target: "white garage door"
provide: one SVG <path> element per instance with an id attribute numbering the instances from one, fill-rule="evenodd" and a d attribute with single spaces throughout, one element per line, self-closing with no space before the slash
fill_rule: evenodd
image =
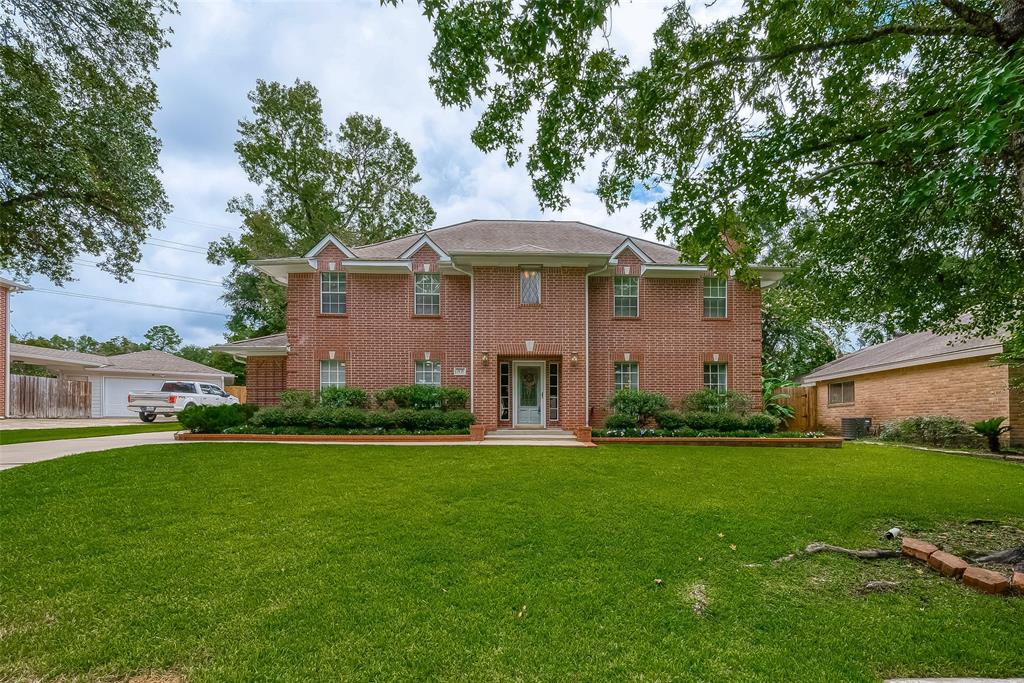
<path id="1" fill-rule="evenodd" d="M 133 391 L 159 391 L 165 380 L 161 378 L 112 378 L 108 377 L 103 379 L 103 416 L 132 416 L 137 414 L 127 410 L 128 394 Z"/>

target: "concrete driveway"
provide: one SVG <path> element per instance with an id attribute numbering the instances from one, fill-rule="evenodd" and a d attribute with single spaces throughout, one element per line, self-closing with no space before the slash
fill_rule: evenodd
<path id="1" fill-rule="evenodd" d="M 141 423 L 138 417 L 130 417 L 98 418 L 14 418 L 0 419 L 0 431 L 23 429 L 48 429 L 103 426 L 135 425 Z M 175 417 L 157 417 L 156 422 L 175 422 Z"/>
<path id="2" fill-rule="evenodd" d="M 9 469 L 20 465 L 58 458 L 74 454 L 142 445 L 185 443 L 174 441 L 174 431 L 166 431 L 85 438 L 57 440 L 5 445 L 0 448 L 0 470 Z"/>

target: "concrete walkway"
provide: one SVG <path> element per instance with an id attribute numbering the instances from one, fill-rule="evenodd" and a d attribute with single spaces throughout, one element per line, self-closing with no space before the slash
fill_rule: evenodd
<path id="1" fill-rule="evenodd" d="M 56 440 L 14 444 L 0 446 L 0 470 L 9 469 L 20 465 L 54 459 L 74 454 L 143 445 L 185 443 L 174 441 L 174 431 L 167 431 L 72 439 Z"/>

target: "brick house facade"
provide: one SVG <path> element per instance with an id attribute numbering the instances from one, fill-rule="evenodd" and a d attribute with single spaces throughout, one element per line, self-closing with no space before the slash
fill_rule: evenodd
<path id="1" fill-rule="evenodd" d="M 1012 388 L 1012 379 L 1024 380 L 1024 370 L 996 362 L 994 357 L 1003 351 L 1001 343 L 996 339 L 980 338 L 966 340 L 924 332 L 905 336 L 849 354 L 816 369 L 804 377 L 802 384 L 815 387 L 817 426 L 824 431 L 835 434 L 840 432 L 842 418 L 870 417 L 874 431 L 889 421 L 916 416 L 950 416 L 970 423 L 999 416 L 1005 417 L 1011 429 L 1006 438 L 1012 445 L 1024 444 L 1024 393 Z"/>
<path id="2" fill-rule="evenodd" d="M 560 427 L 568 430 L 602 422 L 615 386 L 632 386 L 666 393 L 673 402 L 705 385 L 709 364 L 722 385 L 748 394 L 756 407 L 760 402 L 760 287 L 714 277 L 701 265 L 679 263 L 676 249 L 580 223 L 547 221 L 472 221 L 365 247 L 348 247 L 329 235 L 305 256 L 257 261 L 254 265 L 289 289 L 286 333 L 214 347 L 247 359 L 248 394 L 253 403 L 272 404 L 283 389 L 319 390 L 325 381 L 363 388 L 371 393 L 392 386 L 425 381 L 470 389 L 473 414 L 484 427 Z M 706 281 L 711 277 L 718 309 L 705 316 Z M 776 269 L 762 268 L 762 284 L 772 284 L 781 275 Z"/>

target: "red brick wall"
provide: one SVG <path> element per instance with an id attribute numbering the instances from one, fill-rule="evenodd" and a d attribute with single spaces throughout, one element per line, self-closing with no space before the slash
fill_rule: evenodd
<path id="1" fill-rule="evenodd" d="M 287 326 L 289 344 L 292 350 L 288 357 L 286 386 L 290 389 L 318 390 L 319 386 L 319 361 L 333 357 L 346 363 L 346 384 L 374 392 L 391 386 L 414 383 L 415 360 L 423 360 L 425 352 L 442 363 L 442 384 L 469 387 L 469 376 L 453 376 L 453 367 L 469 367 L 469 276 L 441 275 L 441 316 L 414 316 L 413 275 L 347 273 L 346 278 L 346 315 L 320 314 L 319 273 L 302 273 L 289 275 Z M 318 262 L 319 270 L 328 271 L 332 262 L 338 270 L 342 254 L 330 244 L 321 254 Z M 425 246 L 413 258 L 415 267 L 421 270 L 424 263 L 437 263 L 436 254 Z"/>
<path id="2" fill-rule="evenodd" d="M 479 422 L 490 428 L 498 426 L 498 355 L 499 347 L 511 344 L 520 349 L 521 353 L 505 356 L 510 360 L 527 358 L 526 341 L 533 341 L 537 346 L 557 349 L 561 357 L 544 354 L 548 360 L 560 360 L 560 425 L 567 430 L 585 424 L 585 411 L 583 406 L 585 349 L 584 336 L 584 268 L 550 267 L 541 269 L 541 304 L 528 306 L 520 305 L 520 267 L 476 267 L 474 271 L 475 305 L 475 387 L 474 410 Z M 578 364 L 574 367 L 569 360 L 573 352 L 578 355 Z M 482 356 L 487 351 L 490 358 L 488 365 L 483 365 Z"/>
<path id="3" fill-rule="evenodd" d="M 9 313 L 10 291 L 6 288 L 0 286 L 0 338 L 0 384 L 0 418 L 5 417 L 7 413 L 6 399 L 7 395 L 7 379 L 9 372 L 7 364 L 7 351 L 9 340 Z"/>
<path id="4" fill-rule="evenodd" d="M 608 412 L 607 405 L 614 391 L 614 362 L 624 360 L 624 353 L 630 353 L 630 360 L 638 363 L 640 388 L 666 394 L 677 408 L 683 395 L 703 388 L 703 363 L 713 361 L 712 353 L 728 364 L 727 387 L 750 395 L 755 409 L 760 408 L 761 338 L 761 290 L 729 280 L 727 294 L 727 319 L 703 319 L 703 280 L 699 278 L 641 278 L 639 294 L 639 318 L 613 318 L 613 276 L 594 276 L 590 280 L 590 389 L 591 425 L 600 425 Z M 618 257 L 618 274 L 623 274 L 623 266 L 630 266 L 631 273 L 640 273 L 641 262 L 630 250 Z"/>
<path id="5" fill-rule="evenodd" d="M 281 392 L 286 388 L 286 373 L 287 359 L 283 357 L 250 357 L 247 362 L 246 377 L 246 402 L 262 406 L 278 404 Z"/>
<path id="6" fill-rule="evenodd" d="M 1011 417 L 1012 438 L 1020 440 L 1024 437 L 1024 414 L 1018 401 L 1011 407 L 1008 385 L 1008 370 L 1006 366 L 994 364 L 991 358 L 973 358 L 962 360 L 916 366 L 850 377 L 854 384 L 854 404 L 828 406 L 828 382 L 818 382 L 817 387 L 817 416 L 819 427 L 828 433 L 838 433 L 842 417 L 871 417 L 875 427 L 896 419 L 914 416 L 952 416 L 971 422 L 998 416 Z"/>
<path id="7" fill-rule="evenodd" d="M 585 404 L 585 366 L 590 361 L 590 405 L 599 421 L 613 389 L 613 361 L 629 351 L 640 362 L 641 388 L 664 392 L 676 403 L 682 395 L 702 387 L 704 359 L 714 353 L 729 364 L 729 387 L 746 392 L 759 404 L 760 344 L 760 291 L 729 282 L 729 319 L 703 321 L 703 285 L 700 279 L 641 279 L 639 319 L 619 320 L 612 319 L 612 277 L 590 278 L 590 359 L 585 338 L 585 269 L 576 267 L 542 267 L 541 304 L 534 306 L 520 306 L 519 266 L 474 268 L 475 352 L 469 356 L 470 281 L 467 276 L 442 274 L 441 316 L 414 316 L 413 275 L 347 273 L 346 315 L 319 314 L 319 273 L 290 274 L 288 297 L 288 339 L 292 350 L 284 369 L 286 388 L 316 390 L 319 384 L 319 361 L 333 357 L 346 363 L 346 383 L 372 391 L 414 382 L 414 362 L 428 353 L 442 364 L 442 384 L 470 387 L 470 375 L 453 376 L 453 368 L 474 366 L 474 410 L 480 423 L 490 428 L 498 427 L 499 362 L 528 358 L 560 362 L 560 426 L 570 429 L 587 424 L 588 408 Z M 319 270 L 341 269 L 341 252 L 329 245 L 317 260 Z M 416 272 L 438 263 L 435 253 L 425 246 L 412 258 Z M 257 377 L 264 366 L 249 361 L 250 384 L 263 382 Z M 619 257 L 620 265 L 640 266 L 639 260 L 629 251 Z M 277 386 L 271 380 L 264 391 L 269 396 Z M 534 341 L 535 353 L 528 353 L 526 341 Z"/>

